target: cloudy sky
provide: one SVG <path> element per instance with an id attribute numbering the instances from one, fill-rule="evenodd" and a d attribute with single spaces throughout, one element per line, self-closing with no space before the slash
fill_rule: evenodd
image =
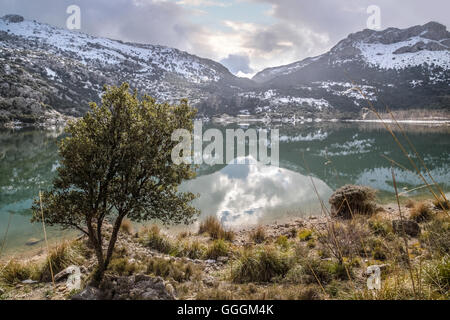
<path id="1" fill-rule="evenodd" d="M 264 68 L 286 64 L 325 52 L 348 34 L 366 28 L 369 15 L 366 9 L 371 5 L 377 5 L 381 9 L 381 28 L 394 27 L 402 28 L 434 21 L 450 26 L 450 1 L 446 0 L 307 0 L 58 0 L 0 0 L 0 14 L 13 13 L 23 14 L 27 19 L 32 19 L 58 26 L 65 27 L 68 16 L 66 10 L 69 5 L 78 5 L 81 9 L 81 31 L 89 34 L 127 41 L 166 45 L 221 62 L 234 73 L 243 76 L 250 76 Z"/>

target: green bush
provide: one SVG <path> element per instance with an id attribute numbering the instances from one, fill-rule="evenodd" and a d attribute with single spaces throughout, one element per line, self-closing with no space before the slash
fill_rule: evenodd
<path id="1" fill-rule="evenodd" d="M 232 281 L 237 283 L 258 282 L 269 282 L 280 278 L 284 278 L 292 266 L 294 260 L 284 253 L 281 253 L 272 247 L 266 247 L 268 246 L 252 250 L 244 250 L 241 254 L 238 260 L 234 264 L 235 266 L 232 271 Z"/>
<path id="2" fill-rule="evenodd" d="M 157 226 L 153 226 L 148 230 L 146 231 L 144 237 L 143 241 L 144 245 L 152 249 L 160 252 L 166 254 L 172 253 L 177 250 L 176 245 L 171 242 L 167 237 L 161 234 L 160 230 Z"/>
<path id="3" fill-rule="evenodd" d="M 300 240 L 300 241 L 304 241 L 304 242 L 308 241 L 312 239 L 313 231 L 308 229 L 304 229 L 299 232 L 298 236 Z"/>
<path id="4" fill-rule="evenodd" d="M 5 265 L 1 271 L 0 276 L 0 280 L 6 284 L 11 285 L 30 279 L 35 280 L 40 280 L 40 270 L 35 264 L 27 263 L 20 262 L 15 260 L 11 260 Z"/>
<path id="5" fill-rule="evenodd" d="M 182 261 L 177 261 L 160 258 L 157 258 L 150 260 L 150 261 L 147 267 L 147 273 L 151 274 L 165 278 L 171 278 L 178 282 L 183 282 L 188 281 L 196 274 L 195 267 L 190 263 L 186 263 Z"/>
<path id="6" fill-rule="evenodd" d="M 228 256 L 229 251 L 229 247 L 227 243 L 223 240 L 221 239 L 217 239 L 219 240 L 216 240 L 210 245 L 206 251 L 205 255 L 207 259 L 213 259 L 215 260 L 220 257 Z"/>
<path id="7" fill-rule="evenodd" d="M 117 259 L 112 259 L 108 269 L 116 273 L 121 276 L 129 276 L 134 274 L 138 272 L 141 268 L 138 264 L 134 262 L 130 262 L 127 258 L 115 258 Z"/>
<path id="8" fill-rule="evenodd" d="M 428 284 L 433 287 L 442 294 L 447 295 L 449 294 L 450 286 L 450 255 L 446 255 L 439 260 L 431 262 L 425 269 L 425 279 Z"/>

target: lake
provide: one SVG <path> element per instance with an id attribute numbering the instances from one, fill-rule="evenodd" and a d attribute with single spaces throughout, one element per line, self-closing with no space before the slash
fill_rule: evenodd
<path id="1" fill-rule="evenodd" d="M 369 186 L 379 190 L 378 196 L 383 203 L 395 199 L 391 173 L 391 159 L 398 163 L 395 170 L 399 190 L 404 196 L 419 197 L 429 194 L 419 177 L 408 169 L 412 167 L 389 133 L 381 125 L 365 123 L 318 123 L 278 126 L 280 133 L 280 167 L 273 167 L 254 162 L 229 165 L 199 166 L 196 179 L 183 183 L 182 188 L 201 195 L 193 204 L 202 211 L 202 216 L 215 215 L 228 227 L 237 228 L 287 219 L 297 216 L 316 215 L 321 213 L 318 196 L 327 203 L 329 197 L 336 188 L 349 183 Z M 49 189 L 58 166 L 57 141 L 64 137 L 62 130 L 54 131 L 25 129 L 0 131 L 0 249 L 9 224 L 3 256 L 19 255 L 30 250 L 40 250 L 44 247 L 42 225 L 30 223 L 30 208 L 39 191 Z M 446 192 L 450 192 L 450 126 L 439 126 L 407 125 L 405 129 L 406 134 L 423 159 L 431 174 Z M 52 243 L 72 237 L 78 233 L 49 228 L 49 238 Z M 240 128 L 235 124 L 224 126 L 209 124 L 204 126 L 204 130 L 214 127 L 223 131 L 227 128 Z M 402 143 L 408 145 L 400 131 L 395 131 Z M 413 151 L 408 147 L 409 155 L 418 162 Z"/>

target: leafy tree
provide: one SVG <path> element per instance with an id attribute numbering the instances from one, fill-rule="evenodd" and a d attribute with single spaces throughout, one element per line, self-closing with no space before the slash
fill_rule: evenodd
<path id="1" fill-rule="evenodd" d="M 130 93 L 128 83 L 118 87 L 105 87 L 101 106 L 91 103 L 91 110 L 82 119 L 69 123 L 66 129 L 68 137 L 62 140 L 59 146 L 60 166 L 51 191 L 42 194 L 42 205 L 45 223 L 49 225 L 60 225 L 63 229 L 74 228 L 87 235 L 95 251 L 98 262 L 97 282 L 101 280 L 110 262 L 123 218 L 138 222 L 154 219 L 160 220 L 165 224 L 191 223 L 199 212 L 188 204 L 196 197 L 190 192 L 179 192 L 178 187 L 183 180 L 192 178 L 195 174 L 187 164 L 174 165 L 171 160 L 172 150 L 178 142 L 171 141 L 172 132 L 177 129 L 193 130 L 193 121 L 196 111 L 189 107 L 185 99 L 179 105 L 159 104 L 149 96 L 139 98 L 136 92 Z M 36 198 L 33 207 L 33 221 L 41 221 L 41 202 Z M 112 232 L 107 246 L 104 236 L 105 221 L 112 223 Z"/>

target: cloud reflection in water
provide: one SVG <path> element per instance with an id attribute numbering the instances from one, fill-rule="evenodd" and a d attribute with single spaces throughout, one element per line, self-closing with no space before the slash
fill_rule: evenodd
<path id="1" fill-rule="evenodd" d="M 258 163 L 252 158 L 237 158 L 237 164 L 232 164 L 215 173 L 200 177 L 185 184 L 184 189 L 200 194 L 200 198 L 195 201 L 195 206 L 202 211 L 202 217 L 209 215 L 215 215 L 222 221 L 225 226 L 236 228 L 268 222 L 285 218 L 293 214 L 304 214 L 312 212 L 320 213 L 320 206 L 309 177 L 286 169 L 265 165 Z M 326 203 L 332 191 L 323 181 L 313 178 L 315 184 L 319 194 Z"/>

